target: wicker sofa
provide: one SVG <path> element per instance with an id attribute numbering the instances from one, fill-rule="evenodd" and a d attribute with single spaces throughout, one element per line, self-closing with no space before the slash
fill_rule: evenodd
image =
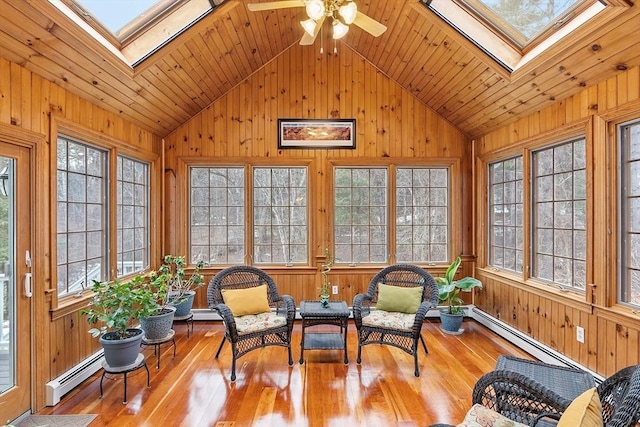
<path id="1" fill-rule="evenodd" d="M 494 370 L 482 376 L 475 385 L 472 394 L 473 407 L 459 426 L 473 426 L 476 415 L 481 407 L 484 412 L 477 417 L 483 417 L 485 427 L 487 418 L 495 419 L 496 425 L 554 426 L 573 402 L 542 384 L 536 379 L 511 370 Z M 597 386 L 596 390 L 600 400 L 603 425 L 607 427 L 635 427 L 640 419 L 640 365 L 633 365 L 620 370 Z M 547 365 L 556 375 L 563 375 L 563 368 L 557 369 Z M 486 410 L 490 411 L 493 416 L 487 416 Z"/>

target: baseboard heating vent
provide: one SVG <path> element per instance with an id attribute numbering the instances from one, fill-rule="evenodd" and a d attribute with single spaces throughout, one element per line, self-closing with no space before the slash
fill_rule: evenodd
<path id="1" fill-rule="evenodd" d="M 46 406 L 53 406 L 57 404 L 63 396 L 85 380 L 99 370 L 104 359 L 102 349 L 78 364 L 55 379 L 46 384 Z"/>
<path id="2" fill-rule="evenodd" d="M 589 372 L 594 378 L 597 384 L 601 383 L 604 378 L 589 369 L 551 348 L 496 318 L 487 314 L 476 307 L 472 307 L 472 314 L 473 319 L 521 349 L 525 351 L 537 359 L 544 362 L 561 366 L 576 368 Z"/>

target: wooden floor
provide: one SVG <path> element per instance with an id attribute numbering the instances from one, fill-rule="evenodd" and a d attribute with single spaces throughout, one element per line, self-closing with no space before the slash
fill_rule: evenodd
<path id="1" fill-rule="evenodd" d="M 422 426 L 438 422 L 460 422 L 470 405 L 472 387 L 478 377 L 492 369 L 499 355 L 508 354 L 529 357 L 514 346 L 472 320 L 465 321 L 463 335 L 446 335 L 439 330 L 439 321 L 424 324 L 423 334 L 430 352 L 419 354 L 421 374 L 419 378 L 414 377 L 412 356 L 389 346 L 370 345 L 363 348 L 362 365 L 355 363 L 357 349 L 355 327 L 350 322 L 348 341 L 349 365 L 344 365 L 342 351 L 326 350 L 305 351 L 305 364 L 299 364 L 301 331 L 299 322 L 295 327 L 292 347 L 294 367 L 287 366 L 286 349 L 278 347 L 257 350 L 239 358 L 236 383 L 230 382 L 230 346 L 226 344 L 218 360 L 213 358 L 223 333 L 222 324 L 215 322 L 195 322 L 194 332 L 188 339 L 185 325 L 176 325 L 177 354 L 174 360 L 172 345 L 163 345 L 161 353 L 161 369 L 157 370 L 153 347 L 144 350 L 151 374 L 151 387 L 146 389 L 146 372 L 142 369 L 130 374 L 128 380 L 128 404 L 123 404 L 123 386 L 122 375 L 104 378 L 104 398 L 99 398 L 100 371 L 67 395 L 57 406 L 45 408 L 40 414 L 71 414 L 86 413 L 99 414 L 90 427 L 111 425 L 124 426 L 365 426 Z"/>

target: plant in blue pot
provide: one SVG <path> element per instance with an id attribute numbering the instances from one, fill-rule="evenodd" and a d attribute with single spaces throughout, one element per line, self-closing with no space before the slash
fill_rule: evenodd
<path id="1" fill-rule="evenodd" d="M 458 296 L 460 292 L 470 292 L 475 288 L 482 288 L 482 283 L 477 279 L 469 276 L 456 280 L 454 278 L 461 263 L 461 258 L 458 256 L 448 267 L 445 273 L 444 277 L 435 277 L 437 283 L 439 292 L 439 301 L 445 303 L 445 307 L 440 310 L 440 314 L 442 329 L 446 333 L 457 334 L 462 332 L 461 326 L 464 316 L 464 311 L 462 305 L 464 301 Z"/>

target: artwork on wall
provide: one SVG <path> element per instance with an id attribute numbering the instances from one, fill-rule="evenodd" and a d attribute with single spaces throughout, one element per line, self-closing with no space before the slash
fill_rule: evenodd
<path id="1" fill-rule="evenodd" d="M 278 119 L 278 148 L 296 148 L 300 149 L 309 148 L 355 148 L 355 119 Z"/>

